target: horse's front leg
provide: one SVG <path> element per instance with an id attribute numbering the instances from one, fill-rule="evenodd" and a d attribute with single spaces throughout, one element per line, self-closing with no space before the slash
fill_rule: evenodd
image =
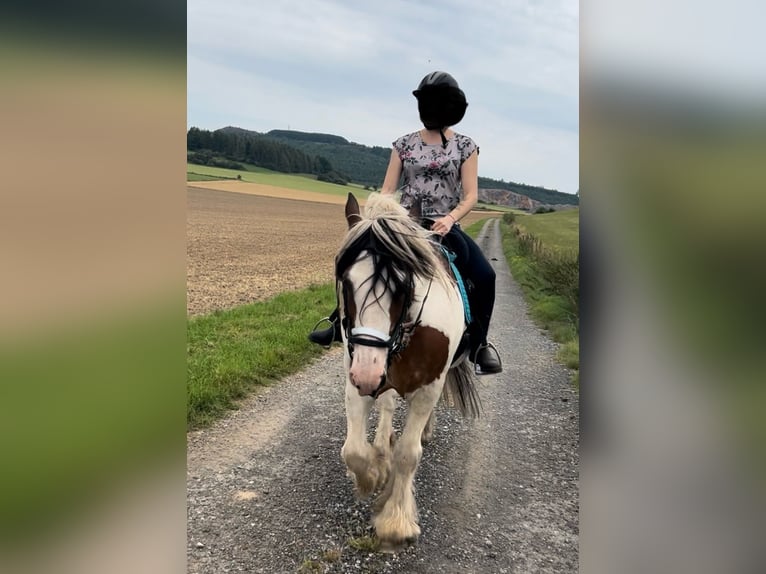
<path id="1" fill-rule="evenodd" d="M 385 484 L 388 478 L 390 471 L 392 455 L 392 450 L 396 440 L 392 425 L 393 416 L 396 406 L 396 391 L 391 389 L 381 394 L 376 400 L 379 412 L 379 419 L 376 431 L 373 445 L 378 477 L 376 488 L 381 487 Z"/>
<path id="2" fill-rule="evenodd" d="M 358 391 L 347 377 L 345 392 L 345 402 L 347 422 L 347 436 L 341 451 L 341 456 L 354 482 L 356 495 L 361 498 L 366 498 L 380 485 L 381 481 L 379 466 L 375 450 L 367 439 L 368 418 L 374 399 L 369 396 L 360 396 Z"/>
<path id="3" fill-rule="evenodd" d="M 417 509 L 414 493 L 413 481 L 422 453 L 421 439 L 424 429 L 439 398 L 444 384 L 444 377 L 417 390 L 408 396 L 409 407 L 404 429 L 393 450 L 391 473 L 385 489 L 377 502 L 378 512 L 372 521 L 384 549 L 394 550 L 404 543 L 416 540 L 420 534 Z"/>

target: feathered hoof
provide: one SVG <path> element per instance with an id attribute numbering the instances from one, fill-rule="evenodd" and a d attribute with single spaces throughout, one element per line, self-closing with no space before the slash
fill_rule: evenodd
<path id="1" fill-rule="evenodd" d="M 382 515 L 378 515 L 373 520 L 373 525 L 380 542 L 380 550 L 384 552 L 395 552 L 403 549 L 416 542 L 420 535 L 420 526 L 415 522 L 401 518 L 397 520 L 387 519 Z M 383 550 L 387 548 L 390 550 Z"/>

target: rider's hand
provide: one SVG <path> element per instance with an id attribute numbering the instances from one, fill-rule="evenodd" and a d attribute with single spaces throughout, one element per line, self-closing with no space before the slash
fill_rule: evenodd
<path id="1" fill-rule="evenodd" d="M 431 230 L 440 235 L 445 236 L 451 229 L 455 222 L 452 216 L 449 215 L 444 217 L 437 219 L 432 226 Z"/>

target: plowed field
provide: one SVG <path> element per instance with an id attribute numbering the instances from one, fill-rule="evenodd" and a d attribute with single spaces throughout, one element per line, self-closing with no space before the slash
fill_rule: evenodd
<path id="1" fill-rule="evenodd" d="M 345 198 L 240 182 L 200 182 L 188 186 L 187 201 L 187 314 L 199 315 L 265 299 L 284 291 L 303 288 L 311 284 L 333 281 L 333 259 L 346 231 L 343 209 Z M 463 220 L 464 225 L 498 214 L 487 212 L 473 212 Z"/>

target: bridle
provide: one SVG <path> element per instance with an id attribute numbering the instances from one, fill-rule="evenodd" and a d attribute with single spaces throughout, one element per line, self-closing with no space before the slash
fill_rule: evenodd
<path id="1" fill-rule="evenodd" d="M 393 358 L 399 354 L 405 349 L 414 330 L 420 323 L 421 316 L 430 291 L 433 279 L 428 283 L 428 288 L 420 306 L 418 314 L 414 321 L 407 323 L 405 321 L 413 299 L 414 284 L 412 282 L 405 296 L 405 300 L 398 318 L 390 335 L 376 329 L 362 326 L 349 329 L 349 323 L 348 316 L 344 317 L 343 328 L 346 335 L 347 346 L 349 357 L 353 360 L 355 345 L 387 349 L 386 366 L 387 371 Z"/>

